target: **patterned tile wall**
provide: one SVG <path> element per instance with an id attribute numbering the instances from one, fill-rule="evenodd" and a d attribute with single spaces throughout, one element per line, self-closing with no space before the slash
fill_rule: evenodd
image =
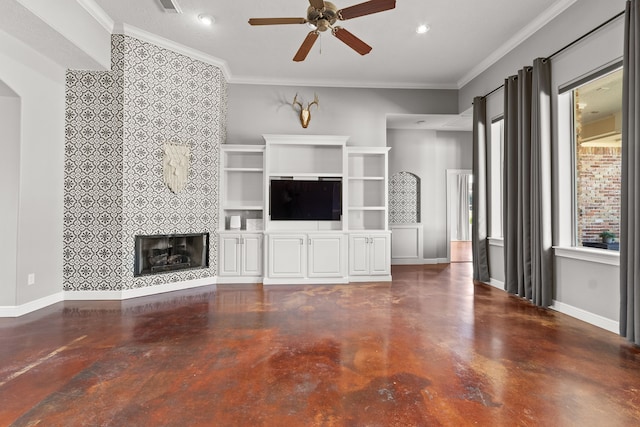
<path id="1" fill-rule="evenodd" d="M 391 224 L 411 224 L 420 222 L 420 178 L 412 173 L 406 172 L 399 172 L 392 175 L 389 184 L 389 219 Z"/>
<path id="2" fill-rule="evenodd" d="M 218 68 L 128 36 L 113 35 L 112 71 L 103 73 L 71 71 L 67 75 L 67 129 L 65 175 L 65 290 L 121 290 L 214 276 L 217 270 L 218 178 L 219 146 L 224 140 L 227 97 L 226 81 Z M 135 235 L 210 232 L 210 265 L 208 269 L 160 274 L 155 276 L 133 277 Z M 172 193 L 162 181 L 163 144 L 166 140 L 189 145 L 192 150 L 187 188 L 177 194 Z"/>

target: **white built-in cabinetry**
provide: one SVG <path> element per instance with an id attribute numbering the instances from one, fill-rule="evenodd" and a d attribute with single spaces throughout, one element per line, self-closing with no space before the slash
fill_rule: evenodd
<path id="1" fill-rule="evenodd" d="M 220 276 L 242 278 L 242 282 L 246 282 L 249 277 L 257 279 L 251 281 L 261 281 L 263 273 L 262 265 L 263 255 L 263 249 L 262 245 L 263 237 L 262 233 L 228 233 L 224 232 L 220 234 L 220 243 L 219 247 L 220 255 L 220 261 L 219 272 Z"/>
<path id="2" fill-rule="evenodd" d="M 222 159 L 221 176 L 222 197 L 220 201 L 219 264 L 219 283 L 250 282 L 261 283 L 263 276 L 263 263 L 264 255 L 262 226 L 263 222 L 264 198 L 263 188 L 264 182 L 264 145 L 239 145 L 223 144 L 221 152 Z M 230 218 L 238 215 L 241 219 L 241 229 L 230 229 Z"/>
<path id="3" fill-rule="evenodd" d="M 368 280 L 367 276 L 386 275 L 390 274 L 390 233 L 369 233 L 365 234 L 355 233 L 351 233 L 349 243 L 349 273 L 352 277 L 351 281 L 361 281 Z"/>
<path id="4" fill-rule="evenodd" d="M 266 284 L 307 283 L 346 283 L 350 281 L 390 281 L 390 232 L 388 228 L 388 147 L 347 147 L 347 136 L 334 136 L 264 135 L 265 145 L 222 145 L 222 188 L 220 244 L 220 282 L 251 281 L 258 278 Z M 272 179 L 312 180 L 327 179 L 342 181 L 342 215 L 339 221 L 303 221 L 271 220 L 269 206 L 270 183 Z M 241 230 L 229 230 L 230 216 L 241 215 Z M 245 244 L 249 235 L 264 237 L 264 243 Z M 263 263 L 256 263 L 254 255 L 257 247 L 261 252 Z M 248 272 L 244 265 L 250 265 Z"/>
<path id="5" fill-rule="evenodd" d="M 306 283 L 318 278 L 320 283 L 343 283 L 346 276 L 346 240 L 344 234 L 331 232 L 333 233 L 316 233 L 308 234 L 304 233 L 290 234 L 274 233 L 269 235 L 268 265 L 267 276 L 264 280 L 264 284 L 283 283 L 300 283 L 302 278 Z"/>

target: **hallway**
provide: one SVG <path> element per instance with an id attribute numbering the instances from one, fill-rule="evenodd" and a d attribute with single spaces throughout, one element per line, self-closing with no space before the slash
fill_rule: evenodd
<path id="1" fill-rule="evenodd" d="M 470 263 L 443 265 L 393 267 L 393 283 L 299 286 L 221 285 L 119 302 L 67 302 L 15 319 L 0 319 L 0 425 L 95 426 L 386 426 L 619 426 L 640 425 L 640 351 L 618 336 L 556 312 L 538 309 L 495 288 L 472 282 Z"/>

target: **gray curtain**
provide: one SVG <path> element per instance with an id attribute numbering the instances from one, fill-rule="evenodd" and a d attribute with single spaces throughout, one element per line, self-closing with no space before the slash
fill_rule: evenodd
<path id="1" fill-rule="evenodd" d="M 518 226 L 518 137 L 518 76 L 511 76 L 504 81 L 504 141 L 503 145 L 504 159 L 503 184 L 503 234 L 505 277 L 505 290 L 510 293 L 517 294 L 518 290 Z"/>
<path id="2" fill-rule="evenodd" d="M 504 93 L 505 98 L 504 127 L 504 204 L 503 227 L 505 267 L 505 290 L 530 300 L 538 306 L 547 307 L 552 303 L 553 271 L 551 217 L 551 75 L 550 62 L 545 59 L 535 59 L 533 67 L 524 67 L 517 75 L 506 79 Z"/>
<path id="3" fill-rule="evenodd" d="M 487 237 L 487 205 L 486 152 L 487 138 L 486 115 L 486 99 L 482 97 L 475 97 L 473 104 L 473 149 L 472 220 L 472 239 L 473 261 L 473 279 L 477 281 L 486 282 L 490 281 L 488 262 Z"/>
<path id="4" fill-rule="evenodd" d="M 469 202 L 470 192 L 469 185 L 471 176 L 467 174 L 458 174 L 457 191 L 458 195 L 457 199 L 456 216 L 456 240 L 462 241 L 466 241 L 470 240 L 469 235 L 470 214 L 469 209 Z"/>
<path id="5" fill-rule="evenodd" d="M 531 300 L 535 305 L 546 307 L 552 304 L 553 296 L 553 265 L 552 232 L 552 170 L 551 83 L 551 65 L 549 60 L 539 58 L 534 61 L 532 75 L 532 108 L 531 161 L 531 200 L 530 204 L 531 212 L 531 285 L 532 291 Z"/>
<path id="6" fill-rule="evenodd" d="M 638 214 L 640 199 L 640 152 L 637 147 L 640 142 L 640 130 L 636 125 L 640 120 L 640 56 L 637 51 L 640 47 L 640 8 L 637 1 L 627 1 L 625 15 L 625 32 L 623 70 L 623 107 L 622 130 L 622 174 L 620 253 L 620 294 L 621 298 L 620 321 L 620 334 L 640 346 L 640 219 Z"/>

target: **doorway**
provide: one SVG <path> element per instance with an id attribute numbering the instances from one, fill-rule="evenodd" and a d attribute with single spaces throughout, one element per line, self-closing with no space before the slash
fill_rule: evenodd
<path id="1" fill-rule="evenodd" d="M 472 190 L 473 176 L 471 170 L 447 170 L 447 233 L 448 261 L 452 263 L 467 262 L 472 262 L 473 258 L 471 237 L 472 215 L 472 200 L 473 194 Z"/>

